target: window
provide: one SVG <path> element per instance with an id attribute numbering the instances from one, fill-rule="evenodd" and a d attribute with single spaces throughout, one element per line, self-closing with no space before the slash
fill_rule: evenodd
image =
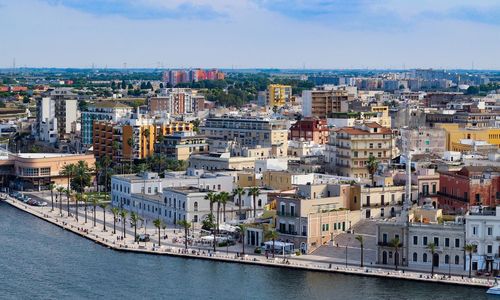
<path id="1" fill-rule="evenodd" d="M 487 245 L 487 253 L 490 254 L 492 253 L 492 245 Z"/>
<path id="2" fill-rule="evenodd" d="M 445 264 L 449 264 L 450 263 L 449 260 L 449 255 L 445 255 Z"/>
<path id="3" fill-rule="evenodd" d="M 455 246 L 456 248 L 460 248 L 460 239 L 456 238 L 455 241 Z"/>
<path id="4" fill-rule="evenodd" d="M 353 157 L 357 158 L 358 156 L 358 152 L 356 151 L 353 152 Z"/>
<path id="5" fill-rule="evenodd" d="M 449 246 L 450 242 L 449 238 L 445 238 L 445 247 L 449 247 L 450 245 Z"/>
<path id="6" fill-rule="evenodd" d="M 383 243 L 387 243 L 387 233 L 383 233 Z"/>
<path id="7" fill-rule="evenodd" d="M 491 227 L 487 227 L 487 234 L 488 236 L 492 236 L 493 232 L 493 228 Z"/>
<path id="8" fill-rule="evenodd" d="M 198 211 L 198 202 L 194 202 L 194 211 Z"/>
<path id="9" fill-rule="evenodd" d="M 385 195 L 381 195 L 381 205 L 383 206 L 385 203 Z"/>
<path id="10" fill-rule="evenodd" d="M 436 183 L 432 183 L 432 194 L 436 194 Z"/>
<path id="11" fill-rule="evenodd" d="M 472 233 L 475 237 L 478 233 L 478 229 L 477 226 L 473 226 L 472 229 Z"/>
<path id="12" fill-rule="evenodd" d="M 427 260 L 427 255 L 425 252 L 423 255 L 423 262 L 425 262 L 426 264 Z"/>
<path id="13" fill-rule="evenodd" d="M 458 255 L 456 255 L 455 258 L 455 264 L 458 265 L 460 261 L 460 259 Z"/>
<path id="14" fill-rule="evenodd" d="M 418 244 L 418 236 L 413 236 L 413 244 L 416 245 Z"/>
<path id="15" fill-rule="evenodd" d="M 369 206 L 370 206 L 370 196 L 367 196 L 366 199 L 366 205 Z"/>
<path id="16" fill-rule="evenodd" d="M 416 262 L 418 261 L 418 257 L 417 253 L 413 253 L 413 261 Z"/>
<path id="17" fill-rule="evenodd" d="M 438 237 L 434 237 L 434 244 L 435 246 L 439 246 L 439 238 Z"/>
<path id="18" fill-rule="evenodd" d="M 424 236 L 423 239 L 423 245 L 426 246 L 428 241 L 426 236 Z"/>
<path id="19" fill-rule="evenodd" d="M 369 143 L 369 148 L 372 149 L 373 149 L 373 143 Z"/>

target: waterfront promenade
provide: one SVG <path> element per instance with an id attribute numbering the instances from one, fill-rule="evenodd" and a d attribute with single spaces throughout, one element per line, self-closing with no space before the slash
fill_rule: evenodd
<path id="1" fill-rule="evenodd" d="M 464 278 L 460 276 L 453 276 L 449 277 L 440 275 L 431 279 L 430 274 L 422 272 L 388 270 L 375 267 L 363 267 L 351 266 L 323 260 L 316 260 L 307 256 L 289 257 L 285 260 L 278 256 L 274 259 L 267 259 L 262 255 L 247 254 L 243 257 L 239 257 L 234 253 L 226 253 L 226 248 L 220 249 L 215 253 L 200 247 L 189 247 L 185 250 L 183 244 L 166 242 L 162 240 L 162 246 L 158 247 L 154 235 L 150 243 L 133 243 L 133 230 L 127 228 L 126 233 L 127 237 L 120 241 L 117 237 L 122 235 L 120 228 L 121 224 L 117 224 L 117 233 L 113 235 L 113 218 L 111 214 L 106 214 L 107 231 L 103 231 L 102 212 L 98 207 L 97 212 L 98 223 L 93 227 L 93 215 L 89 212 L 88 222 L 84 224 L 83 209 L 80 210 L 78 223 L 73 217 L 67 217 L 64 210 L 62 218 L 58 208 L 51 212 L 50 203 L 48 207 L 33 207 L 7 196 L 6 202 L 15 207 L 58 226 L 109 248 L 121 251 L 134 252 L 146 254 L 179 256 L 196 259 L 207 259 L 225 262 L 242 263 L 274 267 L 291 268 L 324 272 L 335 272 L 347 274 L 411 280 L 418 281 L 451 284 L 480 287 L 487 287 L 493 284 L 492 280 L 481 278 Z"/>

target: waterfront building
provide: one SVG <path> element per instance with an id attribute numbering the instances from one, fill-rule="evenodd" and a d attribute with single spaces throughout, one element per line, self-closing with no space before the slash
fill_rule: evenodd
<path id="1" fill-rule="evenodd" d="M 288 85 L 272 84 L 270 84 L 267 89 L 267 102 L 270 107 L 278 107 L 278 108 L 290 103 L 291 102 L 292 94 L 292 87 Z"/>
<path id="2" fill-rule="evenodd" d="M 63 175 L 62 171 L 65 165 L 70 164 L 75 164 L 81 160 L 87 163 L 89 167 L 93 167 L 95 163 L 94 155 L 52 153 L 4 153 L 0 154 L 0 166 L 1 180 L 4 186 L 9 186 L 16 189 L 23 190 L 42 190 L 47 188 L 48 184 L 52 183 L 65 186 L 67 185 L 67 176 Z"/>
<path id="3" fill-rule="evenodd" d="M 348 101 L 349 95 L 347 90 L 342 90 L 324 89 L 322 90 L 305 90 L 302 92 L 303 110 L 303 115 L 306 117 L 314 117 L 324 119 L 330 116 L 331 113 L 340 112 L 347 112 L 348 108 Z"/>
<path id="4" fill-rule="evenodd" d="M 393 157 L 394 147 L 393 135 L 391 130 L 382 126 L 377 123 L 365 123 L 355 127 L 345 127 L 332 130 L 325 155 L 326 162 L 341 176 L 353 177 L 366 179 L 371 178 L 366 166 L 370 156 L 372 156 L 382 164 L 389 164 Z"/>
<path id="5" fill-rule="evenodd" d="M 326 120 L 322 119 L 309 118 L 305 118 L 298 121 L 290 127 L 290 131 L 289 140 L 298 141 L 311 141 L 317 144 L 326 144 L 328 141 L 329 131 Z"/>
<path id="6" fill-rule="evenodd" d="M 439 205 L 445 212 L 454 213 L 463 213 L 468 210 L 469 206 L 479 205 L 493 207 L 500 203 L 500 171 L 499 167 L 489 166 L 466 166 L 457 171 L 440 171 L 439 196 Z"/>
<path id="7" fill-rule="evenodd" d="M 111 101 L 101 101 L 93 104 L 89 104 L 86 110 L 81 113 L 81 131 L 82 145 L 85 147 L 89 147 L 93 145 L 93 130 L 94 126 L 93 125 L 94 121 L 106 121 L 112 123 L 117 123 L 121 118 L 125 117 L 132 113 L 132 108 L 126 105 L 119 102 L 109 100 Z"/>
<path id="8" fill-rule="evenodd" d="M 423 206 L 412 210 L 409 215 L 409 223 L 407 224 L 399 218 L 377 222 L 377 264 L 394 265 L 414 267 L 420 268 L 425 266 L 431 269 L 431 264 L 438 268 L 436 271 L 451 270 L 456 271 L 463 270 L 464 262 L 464 257 L 463 248 L 465 244 L 465 228 L 463 222 L 459 219 L 452 221 L 442 221 L 442 210 L 434 208 L 429 199 Z M 430 242 L 435 245 L 435 254 L 431 253 L 429 247 Z M 399 242 L 396 247 L 396 241 Z"/>
<path id="9" fill-rule="evenodd" d="M 472 270 L 475 271 L 481 270 L 490 272 L 500 270 L 500 242 L 499 238 L 500 234 L 500 206 L 493 208 L 484 208 L 480 206 L 473 206 L 465 216 L 466 231 L 466 244 L 471 244 L 474 246 L 474 250 L 472 254 Z M 466 270 L 469 270 L 470 263 L 469 253 L 465 253 L 466 262 L 465 265 Z"/>

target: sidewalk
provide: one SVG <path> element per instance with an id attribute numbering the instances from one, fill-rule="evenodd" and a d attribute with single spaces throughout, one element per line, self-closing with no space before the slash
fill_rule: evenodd
<path id="1" fill-rule="evenodd" d="M 270 266 L 303 269 L 317 271 L 342 273 L 355 275 L 372 276 L 430 282 L 434 282 L 482 287 L 490 286 L 494 283 L 490 279 L 478 278 L 463 278 L 459 276 L 444 277 L 439 275 L 431 278 L 429 273 L 403 270 L 384 269 L 380 266 L 367 266 L 360 268 L 357 263 L 348 262 L 348 266 L 339 262 L 332 262 L 330 257 L 318 257 L 309 255 L 285 257 L 286 259 L 277 255 L 275 259 L 267 259 L 262 255 L 247 254 L 244 258 L 239 256 L 234 252 L 240 249 L 231 249 L 230 254 L 225 254 L 225 248 L 213 253 L 210 248 L 190 247 L 185 251 L 183 243 L 162 243 L 161 247 L 157 246 L 154 238 L 148 243 L 133 243 L 133 230 L 127 226 L 126 237 L 122 240 L 117 240 L 117 236 L 121 236 L 123 226 L 117 226 L 117 234 L 112 234 L 112 215 L 106 214 L 106 221 L 107 231 L 103 231 L 102 221 L 93 228 L 93 215 L 85 225 L 84 218 L 80 217 L 80 221 L 76 222 L 75 218 L 60 217 L 58 208 L 51 212 L 50 202 L 47 208 L 33 207 L 16 200 L 9 198 L 6 202 L 18 208 L 89 239 L 111 248 L 122 251 L 131 251 L 152 254 L 169 255 L 208 259 L 230 262 L 246 263 Z M 98 208 L 97 216 L 102 217 L 102 211 Z"/>

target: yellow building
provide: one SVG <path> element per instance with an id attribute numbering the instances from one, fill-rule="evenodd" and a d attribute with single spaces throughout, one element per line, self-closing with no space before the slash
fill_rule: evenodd
<path id="1" fill-rule="evenodd" d="M 444 129 L 446 137 L 446 146 L 447 150 L 452 151 L 460 151 L 460 141 L 465 139 L 469 140 L 480 141 L 484 141 L 489 144 L 499 146 L 500 144 L 500 128 L 460 128 L 458 124 L 436 124 L 436 126 Z M 463 149 L 468 149 L 471 147 L 466 147 Z"/>
<path id="2" fill-rule="evenodd" d="M 293 173 L 286 171 L 274 171 L 271 170 L 263 172 L 262 184 L 266 187 L 277 190 L 288 190 L 292 189 L 292 179 Z"/>
<path id="3" fill-rule="evenodd" d="M 283 106 L 291 101 L 292 93 L 292 87 L 288 85 L 272 84 L 268 86 L 267 93 L 267 101 L 269 106 L 271 107 L 278 106 L 276 107 L 281 107 Z"/>
<path id="4" fill-rule="evenodd" d="M 376 112 L 377 114 L 377 123 L 378 123 L 382 126 L 387 128 L 391 128 L 391 118 L 389 115 L 389 110 L 388 106 L 372 106 L 371 109 L 372 112 Z"/>

